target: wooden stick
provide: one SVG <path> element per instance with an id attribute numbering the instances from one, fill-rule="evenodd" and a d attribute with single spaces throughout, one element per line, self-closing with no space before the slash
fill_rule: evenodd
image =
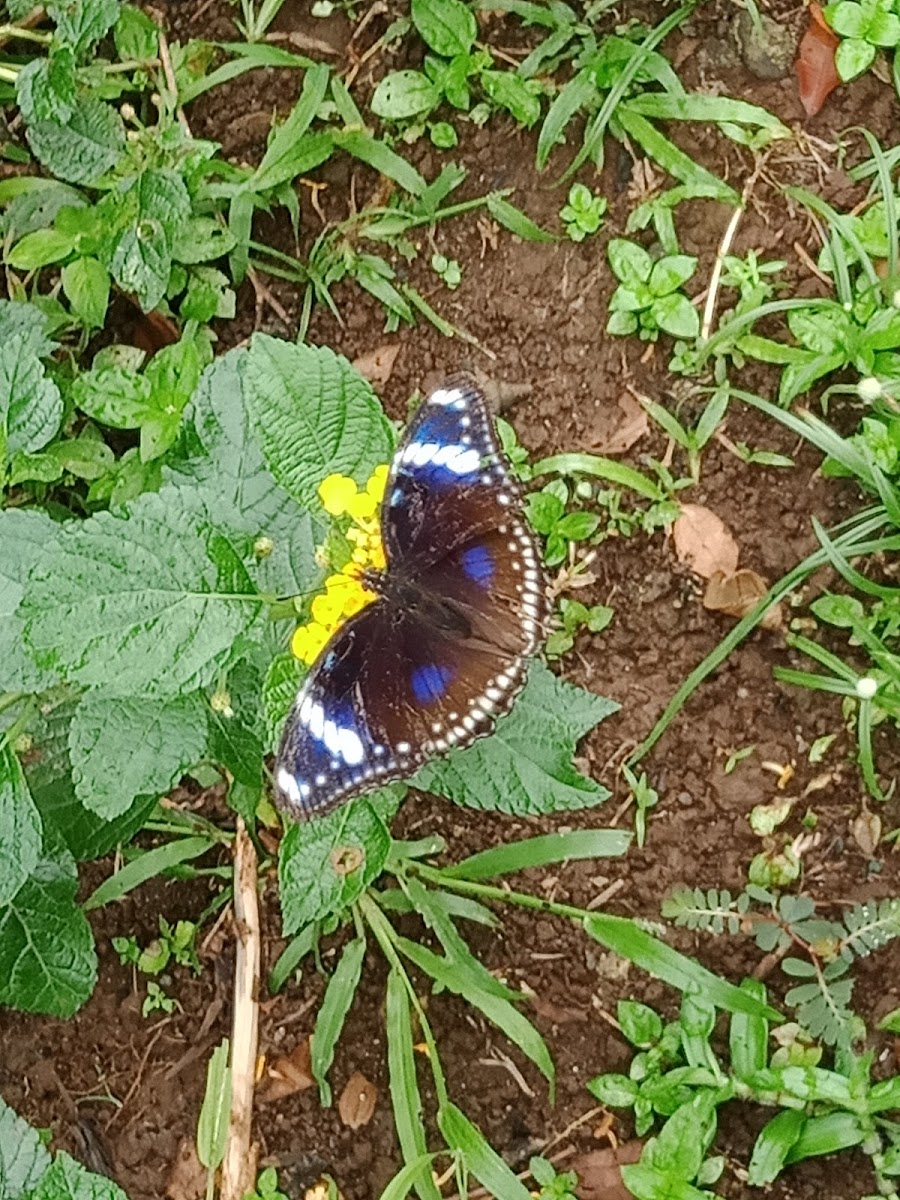
<path id="1" fill-rule="evenodd" d="M 232 1101 L 227 1144 L 222 1170 L 220 1200 L 240 1200 L 255 1188 L 257 1148 L 250 1146 L 258 1041 L 258 993 L 261 957 L 261 938 L 257 886 L 257 856 L 242 818 L 238 816 L 236 826 L 234 872 L 234 911 L 237 936 L 231 1050 Z"/>

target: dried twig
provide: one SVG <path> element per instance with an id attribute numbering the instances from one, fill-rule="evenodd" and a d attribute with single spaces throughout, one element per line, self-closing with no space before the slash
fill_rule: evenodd
<path id="1" fill-rule="evenodd" d="M 702 321 L 701 340 L 706 341 L 710 336 L 725 258 L 729 253 L 741 218 L 745 211 L 754 187 L 767 160 L 767 156 L 763 156 L 758 162 L 753 172 L 745 184 L 738 206 L 734 211 L 721 240 L 712 272 Z"/>
<path id="2" fill-rule="evenodd" d="M 238 816 L 235 843 L 234 882 L 234 906 L 237 937 L 231 1048 L 232 1101 L 227 1143 L 221 1178 L 220 1200 L 240 1200 L 253 1189 L 256 1175 L 256 1151 L 251 1146 L 251 1131 L 258 1039 L 258 991 L 261 955 L 261 937 L 257 888 L 257 856 L 242 818 Z"/>

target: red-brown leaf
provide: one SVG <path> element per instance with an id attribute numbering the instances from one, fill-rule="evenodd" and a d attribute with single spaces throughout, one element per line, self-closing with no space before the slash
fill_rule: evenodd
<path id="1" fill-rule="evenodd" d="M 809 24 L 799 45 L 799 55 L 795 65 L 801 101 L 808 116 L 813 116 L 819 112 L 828 96 L 841 82 L 835 66 L 835 52 L 840 40 L 826 23 L 820 6 L 813 1 L 809 6 Z"/>

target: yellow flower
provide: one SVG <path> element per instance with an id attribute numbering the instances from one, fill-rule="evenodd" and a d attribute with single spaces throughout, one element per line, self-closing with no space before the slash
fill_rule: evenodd
<path id="1" fill-rule="evenodd" d="M 310 605 L 310 621 L 296 629 L 291 642 L 292 653 L 300 660 L 311 665 L 334 633 L 347 619 L 360 611 L 375 598 L 375 593 L 362 582 L 367 570 L 382 571 L 386 565 L 378 515 L 388 476 L 388 467 L 384 465 L 376 468 L 363 489 L 358 489 L 354 480 L 339 474 L 328 475 L 319 486 L 318 493 L 324 507 L 334 517 L 349 516 L 352 521 L 345 534 L 353 548 L 350 560 L 342 570 L 329 576 L 324 583 L 324 591 L 315 596 Z"/>

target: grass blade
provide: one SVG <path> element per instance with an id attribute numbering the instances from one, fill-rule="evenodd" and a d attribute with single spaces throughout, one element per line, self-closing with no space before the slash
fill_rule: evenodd
<path id="1" fill-rule="evenodd" d="M 83 910 L 90 911 L 119 899 L 148 880 L 173 867 L 201 856 L 215 845 L 213 839 L 197 836 L 176 840 L 143 853 L 128 863 L 119 871 L 99 885 L 83 904 Z"/>
<path id="2" fill-rule="evenodd" d="M 671 176 L 692 189 L 702 189 L 704 194 L 736 207 L 740 202 L 739 194 L 722 180 L 707 170 L 676 146 L 636 109 L 632 101 L 619 106 L 616 117 L 623 130 L 642 147 L 645 153 Z"/>
<path id="3" fill-rule="evenodd" d="M 509 1200 L 531 1200 L 530 1193 L 505 1162 L 488 1143 L 475 1125 L 452 1102 L 442 1106 L 438 1114 L 438 1125 L 449 1147 L 462 1156 L 465 1166 L 493 1196 Z"/>
<path id="4" fill-rule="evenodd" d="M 626 465 L 601 456 L 584 453 L 564 453 L 545 458 L 534 464 L 533 471 L 535 475 L 551 474 L 572 475 L 583 474 L 595 476 L 620 486 L 627 487 L 647 499 L 657 501 L 665 498 L 656 484 L 641 473 Z"/>
<path id="5" fill-rule="evenodd" d="M 398 970 L 392 969 L 388 975 L 386 997 L 386 1016 L 389 1086 L 395 1120 L 395 1126 L 406 1169 L 410 1171 L 406 1187 L 414 1185 L 420 1200 L 440 1200 L 440 1194 L 432 1178 L 430 1166 L 433 1157 L 428 1154 L 422 1115 L 422 1105 L 416 1072 L 410 1004 L 405 981 Z"/>
<path id="6" fill-rule="evenodd" d="M 543 866 L 568 860 L 619 856 L 627 852 L 632 839 L 630 832 L 615 830 L 598 830 L 557 833 L 531 838 L 490 849 L 471 856 L 441 872 L 450 877 L 481 880 L 537 866 Z"/>
<path id="7" fill-rule="evenodd" d="M 491 193 L 486 198 L 486 207 L 495 220 L 511 232 L 524 240 L 536 242 L 551 243 L 557 241 L 556 237 L 540 227 L 523 212 L 496 193 Z"/>
<path id="8" fill-rule="evenodd" d="M 427 187 L 425 179 L 412 165 L 383 142 L 361 130 L 348 130 L 332 134 L 335 145 L 396 183 L 409 193 L 418 197 L 422 196 Z"/>
<path id="9" fill-rule="evenodd" d="M 319 1011 L 311 1041 L 311 1069 L 319 1087 L 321 1105 L 328 1107 L 332 1103 L 331 1089 L 327 1077 L 333 1058 L 336 1045 L 354 997 L 359 982 L 366 949 L 365 937 L 358 937 L 347 945 L 329 982 Z"/>
<path id="10" fill-rule="evenodd" d="M 214 1050 L 208 1063 L 206 1088 L 198 1120 L 197 1135 L 197 1156 L 203 1166 L 209 1171 L 214 1171 L 222 1162 L 225 1152 L 231 1108 L 231 1077 L 228 1064 L 229 1052 L 229 1039 L 225 1038 Z"/>

